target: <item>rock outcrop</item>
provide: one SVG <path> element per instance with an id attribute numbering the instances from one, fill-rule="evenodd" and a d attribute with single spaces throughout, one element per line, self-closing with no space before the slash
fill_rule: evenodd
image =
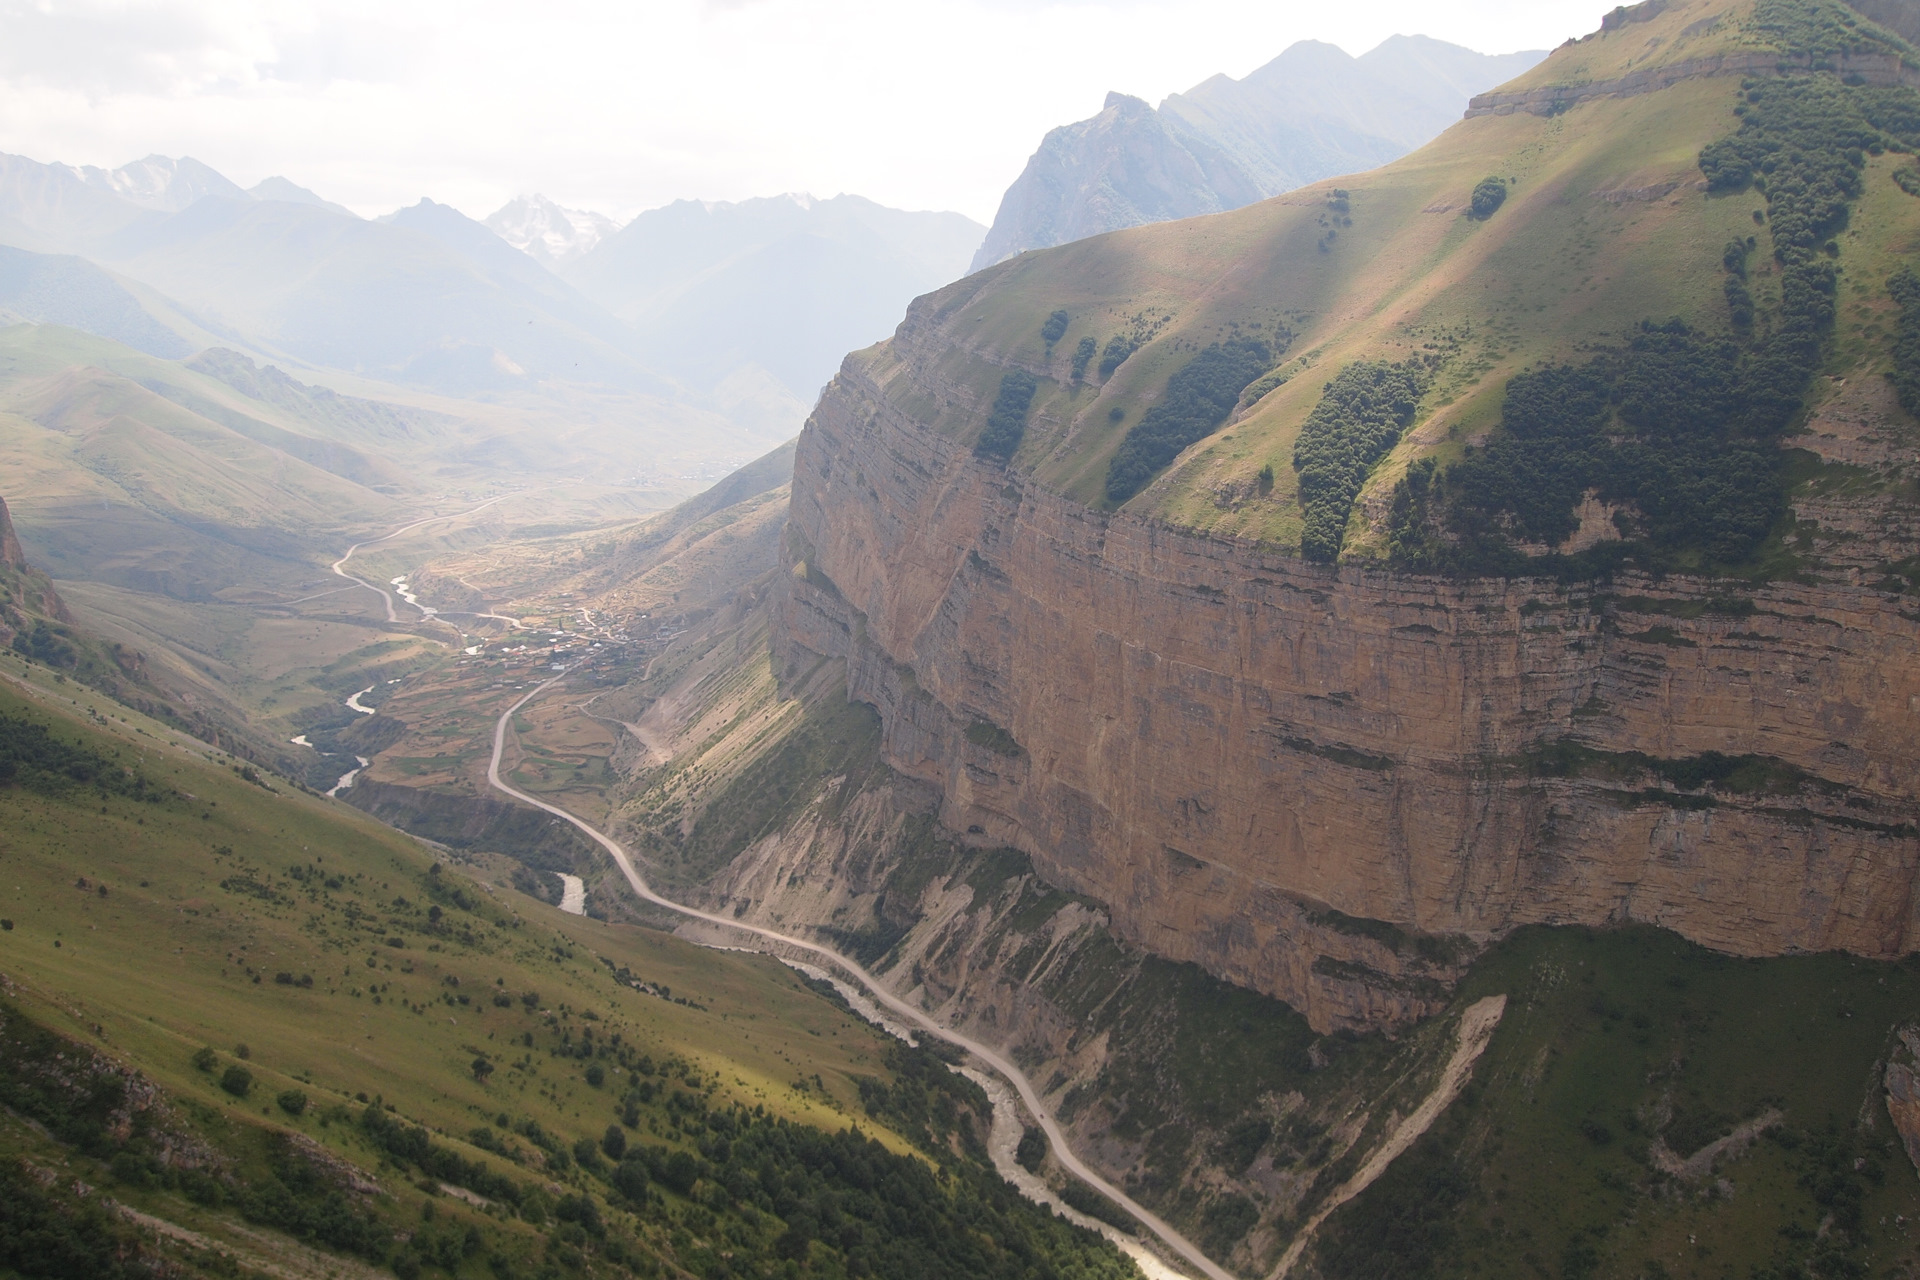
<path id="1" fill-rule="evenodd" d="M 855 356 L 827 392 L 799 443 L 775 652 L 790 667 L 817 653 L 846 658 L 851 695 L 879 707 L 889 763 L 941 788 L 944 824 L 976 842 L 1016 845 L 1052 883 L 1100 900 L 1121 937 L 1295 1004 L 1319 1027 L 1395 1024 L 1437 1008 L 1453 972 L 1483 942 L 1525 923 L 1649 922 L 1733 954 L 1836 950 L 1891 957 L 1915 948 L 1920 835 L 1920 620 L 1903 598 L 1839 580 L 1729 590 L 1680 580 L 1618 580 L 1604 591 L 1528 580 L 1461 583 L 1310 565 L 1278 551 L 1088 509 L 987 461 L 908 417 Z"/>

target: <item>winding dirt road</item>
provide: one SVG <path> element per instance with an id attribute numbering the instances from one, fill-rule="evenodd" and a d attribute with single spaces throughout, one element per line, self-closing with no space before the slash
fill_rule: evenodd
<path id="1" fill-rule="evenodd" d="M 393 594 L 384 587 L 346 571 L 345 566 L 359 550 L 385 542 L 424 525 L 439 521 L 460 518 L 484 509 L 513 495 L 504 494 L 465 511 L 427 517 L 402 526 L 383 536 L 352 545 L 341 558 L 332 563 L 331 569 L 334 574 L 374 592 L 383 598 L 388 623 L 398 623 Z M 512 622 L 517 629 L 521 625 L 517 620 L 501 619 Z M 497 617 L 501 615 L 483 614 L 476 616 Z M 429 619 L 433 616 L 423 611 L 423 616 Z"/>
<path id="2" fill-rule="evenodd" d="M 940 1025 L 924 1012 L 891 993 L 854 961 L 818 944 L 677 903 L 653 891 L 621 844 L 571 813 L 514 788 L 501 779 L 500 767 L 510 720 L 517 711 L 566 676 L 564 672 L 533 688 L 504 712 L 496 723 L 487 780 L 497 790 L 570 823 L 605 849 L 639 899 L 713 926 L 763 938 L 820 957 L 858 981 L 880 1004 L 931 1035 L 966 1050 L 1011 1084 L 1044 1132 L 1060 1165 L 1124 1208 L 1209 1280 L 1235 1279 L 1176 1230 L 1093 1171 L 1072 1152 L 1060 1128 L 1025 1075 L 998 1053 L 973 1039 Z"/>

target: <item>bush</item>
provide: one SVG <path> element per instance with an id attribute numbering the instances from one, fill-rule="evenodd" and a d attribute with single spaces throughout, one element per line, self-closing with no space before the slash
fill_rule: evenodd
<path id="1" fill-rule="evenodd" d="M 217 1054 L 209 1047 L 201 1047 L 190 1059 L 191 1065 L 197 1070 L 204 1072 L 210 1072 L 217 1063 Z"/>
<path id="2" fill-rule="evenodd" d="M 1041 335 L 1050 349 L 1066 332 L 1070 323 L 1070 314 L 1064 310 L 1056 310 L 1047 317 L 1041 328 Z"/>
<path id="3" fill-rule="evenodd" d="M 245 1098 L 251 1089 L 252 1077 L 250 1071 L 236 1063 L 229 1066 L 220 1078 L 219 1085 L 222 1090 L 237 1098 Z"/>
<path id="4" fill-rule="evenodd" d="M 309 1104 L 308 1096 L 302 1091 L 295 1089 L 282 1092 L 276 1097 L 276 1102 L 280 1109 L 289 1115 L 297 1117 L 303 1114 Z"/>
<path id="5" fill-rule="evenodd" d="M 595 1061 L 586 1068 L 585 1075 L 586 1082 L 592 1087 L 599 1088 L 604 1084 L 606 1074 L 603 1065 Z"/>
<path id="6" fill-rule="evenodd" d="M 1003 464 L 1009 461 L 1018 448 L 1024 436 L 1028 412 L 1037 387 L 1035 379 L 1025 371 L 1015 370 L 1004 375 L 985 428 L 975 447 L 975 455 L 993 459 Z"/>
<path id="7" fill-rule="evenodd" d="M 1489 176 L 1478 183 L 1473 190 L 1470 199 L 1471 215 L 1478 220 L 1487 220 L 1503 205 L 1508 193 L 1507 185 L 1504 179 L 1496 176 Z"/>
<path id="8" fill-rule="evenodd" d="M 609 1124 L 606 1129 L 601 1140 L 601 1149 L 610 1160 L 620 1161 L 625 1153 L 627 1140 L 623 1130 L 619 1124 Z"/>
<path id="9" fill-rule="evenodd" d="M 1244 388 L 1271 365 L 1272 351 L 1264 342 L 1254 339 L 1236 339 L 1208 346 L 1169 379 L 1163 399 L 1153 405 L 1123 439 L 1110 463 L 1104 490 L 1109 501 L 1117 505 L 1130 499 L 1186 448 L 1216 430 L 1230 414 Z"/>

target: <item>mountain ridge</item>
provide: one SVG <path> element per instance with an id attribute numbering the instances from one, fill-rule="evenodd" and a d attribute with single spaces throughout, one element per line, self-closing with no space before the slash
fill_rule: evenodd
<path id="1" fill-rule="evenodd" d="M 1395 35 L 1356 59 L 1331 44 L 1302 40 L 1238 81 L 1221 73 L 1164 100 L 1157 109 L 1126 95 L 1110 92 L 1100 115 L 1050 131 L 1006 196 L 970 268 L 977 271 L 1020 252 L 1144 223 L 1227 211 L 1335 175 L 1373 168 L 1424 143 L 1453 121 L 1475 91 L 1493 87 L 1538 62 L 1544 53 L 1484 55 L 1428 37 Z"/>

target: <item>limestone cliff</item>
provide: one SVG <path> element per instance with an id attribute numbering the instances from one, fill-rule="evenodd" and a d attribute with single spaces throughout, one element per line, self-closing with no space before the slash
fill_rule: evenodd
<path id="1" fill-rule="evenodd" d="M 1734 596 L 1687 581 L 1619 579 L 1604 591 L 1537 581 L 1454 583 L 1359 568 L 1319 569 L 1281 552 L 1078 505 L 916 423 L 854 358 L 828 391 L 799 443 L 776 653 L 790 666 L 810 652 L 846 658 L 851 695 L 880 708 L 889 763 L 942 789 L 944 823 L 978 842 L 1018 846 L 1049 881 L 1100 900 L 1123 938 L 1296 1004 L 1319 1027 L 1400 1022 L 1436 1008 L 1454 967 L 1482 942 L 1527 922 L 1651 922 L 1737 955 L 1832 949 L 1892 957 L 1916 946 L 1915 871 L 1920 862 L 1920 619 L 1901 597 L 1854 585 L 1771 583 Z"/>

